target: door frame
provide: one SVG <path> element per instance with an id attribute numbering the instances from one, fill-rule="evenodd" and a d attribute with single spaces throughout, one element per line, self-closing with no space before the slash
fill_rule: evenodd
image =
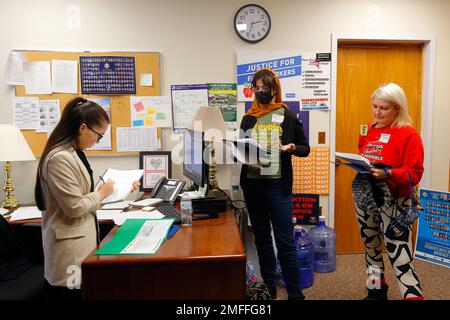
<path id="1" fill-rule="evenodd" d="M 421 187 L 430 188 L 431 180 L 431 163 L 432 141 L 432 124 L 434 104 L 434 87 L 435 69 L 436 39 L 436 35 L 397 35 L 387 34 L 383 35 L 357 34 L 346 34 L 332 33 L 331 70 L 331 105 L 330 128 L 330 171 L 329 216 L 329 225 L 334 228 L 335 196 L 335 167 L 334 163 L 335 159 L 336 133 L 336 100 L 337 80 L 338 42 L 343 40 L 358 43 L 362 41 L 373 41 L 389 43 L 389 42 L 398 43 L 409 43 L 423 44 L 424 49 L 423 54 L 424 59 L 423 64 L 422 95 L 421 108 L 422 108 L 421 127 L 421 136 L 424 146 L 424 173 L 421 182 Z"/>

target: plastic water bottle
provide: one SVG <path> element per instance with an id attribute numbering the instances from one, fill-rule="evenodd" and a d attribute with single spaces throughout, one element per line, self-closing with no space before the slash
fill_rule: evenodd
<path id="1" fill-rule="evenodd" d="M 313 283 L 313 259 L 314 261 L 313 247 L 312 243 L 307 234 L 299 224 L 295 228 L 295 239 L 297 251 L 297 257 L 299 268 L 301 282 L 300 284 L 301 288 L 306 288 L 310 287 Z"/>
<path id="2" fill-rule="evenodd" d="M 313 266 L 314 272 L 331 272 L 335 270 L 336 266 L 336 236 L 334 230 L 326 226 L 326 219 L 324 216 L 320 216 L 318 225 L 310 230 L 308 234 L 313 244 L 314 260 Z"/>
<path id="3" fill-rule="evenodd" d="M 181 225 L 184 226 L 191 226 L 192 224 L 192 212 L 193 212 L 191 199 L 187 193 L 185 192 L 182 197 L 181 200 L 180 204 L 181 210 Z"/>

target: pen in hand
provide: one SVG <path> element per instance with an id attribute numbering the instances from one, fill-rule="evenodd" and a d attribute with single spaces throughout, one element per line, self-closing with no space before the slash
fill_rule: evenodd
<path id="1" fill-rule="evenodd" d="M 105 184 L 105 182 L 102 176 L 99 176 L 99 179 L 103 182 L 101 183 Z"/>

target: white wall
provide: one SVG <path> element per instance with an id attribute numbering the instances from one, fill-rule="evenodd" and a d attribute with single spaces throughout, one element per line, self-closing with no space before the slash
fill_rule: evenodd
<path id="1" fill-rule="evenodd" d="M 449 90 L 450 57 L 450 0 L 381 0 L 377 1 L 355 0 L 252 1 L 265 7 L 271 16 L 272 28 L 268 37 L 259 44 L 252 45 L 239 40 L 232 27 L 235 11 L 250 1 L 238 0 L 217 1 L 211 0 L 95 0 L 40 0 L 0 0 L 0 74 L 4 73 L 7 56 L 11 49 L 105 51 L 109 50 L 148 51 L 159 51 L 161 55 L 161 86 L 163 95 L 170 94 L 170 84 L 217 82 L 235 82 L 236 50 L 287 50 L 331 52 L 331 33 L 362 34 L 425 34 L 436 35 L 437 43 L 433 129 L 431 188 L 447 190 L 449 157 Z M 14 163 L 12 175 L 15 182 L 17 198 L 26 204 L 32 202 L 36 163 Z M 137 156 L 98 157 L 90 157 L 96 175 L 108 167 L 123 168 L 136 168 L 138 164 Z M 12 122 L 11 101 L 14 94 L 13 88 L 3 85 L 0 89 L 0 123 Z M 316 145 L 318 130 L 329 132 L 329 112 L 312 112 L 311 117 L 311 144 Z M 66 26 L 69 16 L 65 11 L 71 4 L 80 7 L 80 29 L 72 30 Z M 232 175 L 238 175 L 238 169 L 219 166 L 219 183 L 222 188 L 229 188 Z M 163 129 L 163 149 L 170 150 L 174 144 L 170 129 Z M 324 213 L 328 212 L 328 197 L 321 197 Z M 174 171 L 175 177 L 182 177 L 181 166 L 175 166 Z M 327 133 L 327 145 L 330 138 Z"/>

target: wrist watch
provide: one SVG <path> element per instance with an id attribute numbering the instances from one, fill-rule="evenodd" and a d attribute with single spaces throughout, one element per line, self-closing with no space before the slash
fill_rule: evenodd
<path id="1" fill-rule="evenodd" d="M 383 169 L 385 173 L 386 177 L 389 177 L 387 178 L 391 177 L 392 173 L 390 169 L 386 168 L 383 168 Z"/>

